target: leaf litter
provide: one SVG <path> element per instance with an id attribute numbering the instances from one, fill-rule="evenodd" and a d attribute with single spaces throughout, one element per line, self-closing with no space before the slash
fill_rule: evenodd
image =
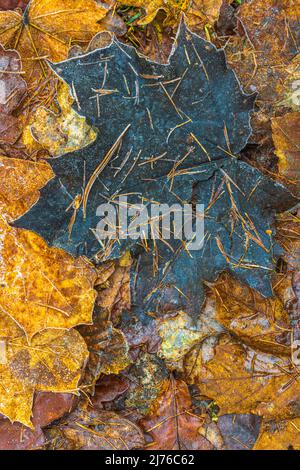
<path id="1" fill-rule="evenodd" d="M 300 338 L 299 217 L 296 206 L 299 194 L 298 124 L 299 98 L 299 15 L 297 2 L 214 2 L 203 0 L 190 2 L 130 1 L 50 2 L 0 1 L 1 116 L 0 125 L 1 294 L 0 319 L 1 398 L 0 449 L 170 449 L 299 449 L 299 368 L 292 344 Z M 90 229 L 94 224 L 91 213 L 101 201 L 98 191 L 107 198 L 133 190 L 138 179 L 142 198 L 171 203 L 201 198 L 209 207 L 204 256 L 193 253 L 192 259 L 174 244 L 168 247 L 160 239 L 156 246 L 121 243 L 101 252 Z M 119 146 L 117 158 L 132 152 L 119 172 L 109 161 L 90 187 L 86 185 L 101 160 L 116 141 Z M 246 90 L 246 94 L 225 62 L 225 58 Z M 130 201 L 133 205 L 141 199 L 133 197 Z M 212 44 L 224 49 L 218 53 Z"/>

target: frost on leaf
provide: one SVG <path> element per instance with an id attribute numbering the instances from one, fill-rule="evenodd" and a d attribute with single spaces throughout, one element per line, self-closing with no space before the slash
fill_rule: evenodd
<path id="1" fill-rule="evenodd" d="M 238 160 L 237 155 L 245 146 L 251 133 L 250 118 L 255 96 L 243 93 L 234 73 L 227 68 L 224 52 L 194 34 L 183 23 L 180 27 L 167 65 L 158 64 L 138 55 L 135 49 L 118 42 L 114 37 L 109 46 L 52 66 L 55 72 L 67 82 L 75 100 L 74 109 L 87 118 L 88 123 L 99 130 L 96 141 L 84 149 L 50 161 L 56 177 L 41 191 L 40 200 L 17 224 L 35 231 L 51 245 L 62 248 L 74 255 L 84 255 L 102 260 L 120 257 L 129 245 L 140 269 L 132 268 L 135 289 L 133 301 L 136 309 L 144 312 L 162 309 L 180 309 L 197 316 L 204 299 L 203 281 L 213 281 L 221 271 L 229 270 L 239 279 L 266 296 L 272 296 L 270 278 L 278 248 L 272 239 L 274 215 L 293 206 L 297 202 L 282 185 L 265 177 L 257 170 Z M 184 240 L 156 240 L 155 244 L 111 239 L 103 249 L 94 233 L 99 219 L 96 214 L 98 206 L 109 201 L 118 207 L 118 197 L 128 194 L 128 204 L 159 202 L 170 205 L 180 202 L 197 202 L 205 205 L 205 228 L 203 249 L 190 253 Z"/>
<path id="2" fill-rule="evenodd" d="M 81 371 L 88 357 L 88 352 L 84 341 L 78 332 L 73 329 L 69 331 L 61 329 L 47 329 L 37 334 L 29 345 L 26 337 L 22 331 L 12 319 L 1 310 L 0 317 L 0 333 L 4 347 L 1 354 L 0 367 L 1 380 L 0 401 L 0 412 L 9 418 L 12 422 L 17 421 L 29 427 L 33 427 L 31 421 L 31 413 L 34 393 L 38 391 L 65 392 L 78 393 L 78 385 L 81 375 Z"/>
<path id="3" fill-rule="evenodd" d="M 55 248 L 49 248 L 42 238 L 31 232 L 13 229 L 0 218 L 0 308 L 1 312 L 12 318 L 25 333 L 29 341 L 38 332 L 47 328 L 64 328 L 68 329 L 84 323 L 92 323 L 92 312 L 96 294 L 93 288 L 93 284 L 95 280 L 95 272 L 83 258 L 75 260 L 69 255 Z"/>

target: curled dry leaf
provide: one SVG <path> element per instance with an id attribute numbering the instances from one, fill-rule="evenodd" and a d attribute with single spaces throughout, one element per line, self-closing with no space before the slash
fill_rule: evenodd
<path id="1" fill-rule="evenodd" d="M 67 419 L 45 431 L 49 442 L 48 449 L 55 450 L 126 450 L 142 448 L 144 445 L 144 438 L 143 433 L 137 425 L 113 412 L 95 409 L 90 410 L 79 409 L 69 415 Z"/>
<path id="2" fill-rule="evenodd" d="M 197 383 L 203 395 L 215 400 L 220 409 L 220 414 L 243 413 L 252 413 L 267 418 L 286 419 L 299 415 L 300 409 L 298 377 L 299 379 L 299 370 L 289 358 L 284 358 L 273 355 L 258 352 L 244 345 L 227 335 L 221 335 L 214 349 L 214 355 L 207 360 L 203 355 L 200 349 L 196 347 L 187 355 L 185 363 L 186 379 L 189 383 Z"/>
<path id="3" fill-rule="evenodd" d="M 71 107 L 74 101 L 70 95 L 68 86 L 60 81 L 58 85 L 57 98 L 58 104 L 60 108 L 60 113 L 56 113 L 44 107 L 38 107 L 32 114 L 30 127 L 31 133 L 35 141 L 36 141 L 54 157 L 58 157 L 85 147 L 94 142 L 98 134 L 87 123 L 85 118 L 79 116 Z"/>
<path id="4" fill-rule="evenodd" d="M 12 114 L 20 104 L 26 93 L 27 89 L 26 83 L 22 77 L 22 66 L 19 54 L 13 50 L 6 50 L 0 45 L 0 144 L 14 144 L 22 132 L 22 128 L 17 118 Z"/>
<path id="5" fill-rule="evenodd" d="M 81 375 L 81 371 L 89 354 L 84 341 L 76 330 L 67 331 L 56 329 L 47 329 L 35 335 L 30 344 L 22 331 L 10 317 L 2 312 L 0 317 L 1 353 L 1 360 L 0 369 L 1 375 L 0 412 L 9 418 L 12 422 L 17 421 L 32 428 L 31 413 L 34 391 L 71 392 L 76 393 Z"/>
<path id="6" fill-rule="evenodd" d="M 0 211 L 2 216 L 9 222 L 13 221 L 23 215 L 39 198 L 39 191 L 53 176 L 53 172 L 50 166 L 44 162 L 36 162 L 0 156 Z"/>
<path id="7" fill-rule="evenodd" d="M 208 450 L 213 448 L 212 444 L 203 436 L 200 434 L 199 430 L 205 421 L 204 417 L 198 416 L 193 413 L 191 397 L 187 386 L 184 381 L 172 379 L 165 380 L 163 390 L 152 407 L 149 414 L 140 422 L 145 431 L 151 435 L 153 442 L 148 445 L 146 449 L 157 450 Z"/>
<path id="8" fill-rule="evenodd" d="M 288 314 L 285 310 L 281 300 L 275 297 L 268 299 L 264 298 L 258 292 L 243 284 L 241 284 L 231 276 L 222 275 L 212 288 L 215 293 L 216 303 L 216 320 L 228 330 L 239 338 L 246 344 L 261 351 L 276 354 L 289 356 L 291 351 L 291 326 Z"/>
<path id="9" fill-rule="evenodd" d="M 43 239 L 31 232 L 10 228 L 2 218 L 0 222 L 1 256 L 0 261 L 0 289 L 1 295 L 0 310 L 13 319 L 25 332 L 29 340 L 38 332 L 46 328 L 71 328 L 79 324 L 92 323 L 92 311 L 96 295 L 93 286 L 96 276 L 95 272 L 83 258 L 75 259 L 61 250 L 54 248 L 49 248 Z"/>
<path id="10" fill-rule="evenodd" d="M 257 440 L 254 447 L 254 450 L 300 450 L 300 418 L 295 418 L 295 419 L 283 421 L 273 421 L 265 423 L 264 424 Z"/>
<path id="11" fill-rule="evenodd" d="M 300 112 L 295 112 L 291 113 L 288 113 L 281 117 L 272 118 L 272 134 L 275 147 L 275 152 L 278 159 L 278 165 L 280 174 L 291 180 L 291 190 L 296 193 L 300 194 Z"/>

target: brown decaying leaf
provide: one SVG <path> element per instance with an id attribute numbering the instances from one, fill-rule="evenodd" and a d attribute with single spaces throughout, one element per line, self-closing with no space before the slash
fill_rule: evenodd
<path id="1" fill-rule="evenodd" d="M 272 121 L 272 134 L 275 147 L 275 152 L 278 159 L 278 167 L 280 173 L 291 181 L 291 185 L 290 189 L 298 195 L 300 191 L 300 112 L 291 112 L 293 113 L 288 113 L 281 117 L 273 118 Z"/>
<path id="2" fill-rule="evenodd" d="M 273 106 L 277 96 L 276 90 L 277 84 L 286 76 L 285 67 L 296 53 L 299 30 L 299 19 L 300 7 L 299 3 L 293 0 L 287 0 L 283 2 L 279 0 L 248 0 L 239 8 L 238 17 L 242 28 L 243 28 L 252 47 L 253 61 L 253 72 L 252 83 L 256 85 L 260 94 L 259 98 L 259 102 L 263 101 L 267 104 Z"/>
<path id="3" fill-rule="evenodd" d="M 30 0 L 0 0 L 0 10 L 12 10 L 16 8 L 20 8 L 24 10 L 29 1 Z"/>
<path id="4" fill-rule="evenodd" d="M 125 253 L 118 261 L 104 263 L 98 270 L 98 277 L 95 284 L 97 288 L 98 294 L 96 304 L 101 312 L 101 317 L 107 320 L 112 320 L 115 324 L 119 320 L 123 310 L 129 310 L 131 305 L 130 278 L 130 270 L 132 261 L 129 253 Z"/>
<path id="5" fill-rule="evenodd" d="M 78 401 L 78 397 L 72 394 L 64 393 L 38 392 L 35 397 L 32 412 L 32 422 L 34 426 L 34 431 L 17 422 L 11 423 L 6 417 L 0 418 L 0 450 L 32 450 L 41 448 L 45 445 L 46 440 L 41 428 L 42 428 L 61 418 L 66 414 L 71 412 Z"/>
<path id="6" fill-rule="evenodd" d="M 123 332 L 113 327 L 112 322 L 96 322 L 90 326 L 80 326 L 79 330 L 87 345 L 89 352 L 89 359 L 85 371 L 83 382 L 83 388 L 88 392 L 93 394 L 95 390 L 95 384 L 101 375 L 117 374 L 128 366 L 131 362 L 129 355 L 129 347 Z"/>
<path id="7" fill-rule="evenodd" d="M 128 382 L 125 378 L 120 375 L 116 375 L 112 374 L 113 375 L 107 375 L 102 377 L 97 383 L 95 389 L 95 394 L 92 399 L 93 406 L 100 407 L 102 408 L 104 403 L 111 402 L 122 395 L 127 391 L 129 386 Z"/>
<path id="8" fill-rule="evenodd" d="M 223 275 L 219 279 L 212 287 L 216 301 L 216 320 L 229 331 L 236 336 L 246 344 L 255 349 L 265 352 L 282 355 L 289 356 L 291 351 L 291 326 L 289 317 L 280 299 L 275 297 L 270 299 L 265 298 L 255 291 L 247 286 L 241 284 L 231 276 Z"/>
<path id="9" fill-rule="evenodd" d="M 294 214 L 290 213 L 282 214 L 278 217 L 276 228 L 277 232 L 277 238 L 284 250 L 283 258 L 290 268 L 296 270 L 300 271 L 300 209 L 298 209 L 298 213 Z"/>
<path id="10" fill-rule="evenodd" d="M 153 450 L 208 450 L 213 448 L 212 444 L 203 436 L 200 434 L 199 429 L 203 424 L 204 418 L 193 413 L 191 398 L 186 383 L 180 380 L 176 380 L 172 377 L 165 381 L 163 390 L 151 409 L 149 413 L 141 422 L 143 429 L 152 436 L 153 442 L 148 445 L 146 449 Z"/>
<path id="11" fill-rule="evenodd" d="M 43 447 L 46 441 L 45 437 L 41 428 L 38 426 L 33 430 L 30 429 L 19 423 L 12 424 L 8 419 L 2 419 L 0 422 L 0 450 L 35 450 Z"/>
<path id="12" fill-rule="evenodd" d="M 300 418 L 290 420 L 275 422 L 274 421 L 265 423 L 255 444 L 254 450 L 300 450 Z"/>
<path id="13" fill-rule="evenodd" d="M 32 412 L 32 421 L 35 427 L 39 426 L 43 428 L 44 427 L 49 425 L 53 422 L 61 418 L 65 415 L 71 412 L 78 403 L 78 396 L 70 393 L 37 392 L 35 397 Z"/>
<path id="14" fill-rule="evenodd" d="M 283 83 L 279 83 L 277 87 L 277 91 L 282 98 L 280 105 L 293 109 L 295 111 L 300 111 L 300 53 L 297 54 L 286 68 L 286 75 Z"/>
<path id="15" fill-rule="evenodd" d="M 163 361 L 154 354 L 150 354 L 146 352 L 142 351 L 129 370 L 124 372 L 124 376 L 128 379 L 129 389 L 126 395 L 125 405 L 127 409 L 136 410 L 142 415 L 146 415 L 153 404 L 164 388 L 164 381 L 169 375 L 168 371 Z"/>
<path id="16" fill-rule="evenodd" d="M 22 66 L 19 54 L 15 51 L 11 50 L 6 50 L 0 45 L 0 144 L 14 144 L 22 132 L 22 128 L 18 118 L 13 115 L 13 113 L 20 104 L 26 93 L 27 89 L 27 85 L 22 76 Z"/>
<path id="17" fill-rule="evenodd" d="M 295 71 L 297 64 L 291 67 L 291 61 L 299 50 L 299 7 L 299 2 L 292 0 L 287 0 L 283 2 L 279 0 L 246 0 L 239 8 L 237 14 L 239 20 L 238 25 L 238 34 L 218 39 L 225 48 L 228 63 L 236 72 L 246 91 L 250 92 L 257 91 L 258 95 L 256 103 L 258 107 L 252 118 L 253 134 L 252 138 L 256 143 L 267 145 L 262 149 L 265 153 L 272 145 L 271 134 L 270 117 L 283 111 L 284 106 L 290 106 L 291 100 L 295 101 L 299 91 L 296 86 L 297 75 Z"/>
<path id="18" fill-rule="evenodd" d="M 283 260 L 286 264 L 285 268 L 286 272 L 283 276 L 283 281 L 277 283 L 275 291 L 282 299 L 292 321 L 294 325 L 298 324 L 298 329 L 300 326 L 300 216 L 299 218 L 300 212 L 298 209 L 298 213 L 293 214 L 291 213 L 281 215 L 278 219 L 276 228 L 278 241 L 284 249 Z M 300 335 L 298 331 L 299 339 Z"/>
<path id="19" fill-rule="evenodd" d="M 285 358 L 270 354 L 257 352 L 229 336 L 224 334 L 218 340 L 211 358 L 204 358 L 200 347 L 195 347 L 186 357 L 185 363 L 186 381 L 198 384 L 203 395 L 215 400 L 220 409 L 220 414 L 241 413 L 253 413 L 268 419 L 286 419 L 298 416 L 300 412 L 299 389 L 299 368 L 293 364 L 291 358 Z"/>
<path id="20" fill-rule="evenodd" d="M 2 216 L 9 222 L 15 220 L 24 214 L 39 198 L 39 191 L 53 176 L 53 172 L 50 166 L 44 162 L 36 162 L 0 156 L 0 211 Z"/>
<path id="21" fill-rule="evenodd" d="M 67 416 L 67 419 L 45 431 L 48 441 L 48 449 L 59 450 L 125 450 L 138 449 L 144 447 L 144 438 L 143 433 L 139 427 L 134 423 L 113 412 L 94 409 L 79 409 Z"/>
<path id="22" fill-rule="evenodd" d="M 0 218 L 0 235 L 1 243 L 0 274 L 1 283 L 0 288 L 1 297 L 0 302 L 0 311 L 14 320 L 25 332 L 29 340 L 38 332 L 46 328 L 70 328 L 80 324 L 92 322 L 92 312 L 96 295 L 93 286 L 96 277 L 95 270 L 82 258 L 75 259 L 61 250 L 54 248 L 49 248 L 42 238 L 31 232 L 20 229 L 15 229 L 7 225 L 4 220 Z"/>

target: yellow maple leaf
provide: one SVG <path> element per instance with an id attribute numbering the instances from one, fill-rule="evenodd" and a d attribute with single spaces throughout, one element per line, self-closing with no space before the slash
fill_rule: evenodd
<path id="1" fill-rule="evenodd" d="M 60 113 L 56 113 L 42 106 L 33 111 L 30 124 L 28 125 L 28 129 L 24 131 L 24 138 L 27 134 L 27 139 L 22 138 L 28 150 L 36 148 L 36 143 L 39 144 L 51 154 L 51 156 L 58 157 L 66 153 L 75 151 L 85 147 L 94 142 L 97 136 L 97 132 L 87 124 L 86 118 L 79 116 L 72 108 L 73 100 L 69 93 L 69 87 L 63 82 L 59 82 L 57 94 L 57 99 L 60 109 Z"/>
<path id="2" fill-rule="evenodd" d="M 143 8 L 145 11 L 145 16 L 140 20 L 140 24 L 146 25 L 152 22 L 155 18 L 159 10 L 163 10 L 167 13 L 167 17 L 165 23 L 173 26 L 177 24 L 181 17 L 182 12 L 186 14 L 186 20 L 188 25 L 192 28 L 200 25 L 202 26 L 207 22 L 211 24 L 215 22 L 218 18 L 220 10 L 222 4 L 222 0 L 152 0 L 148 1 L 144 0 L 123 0 L 122 4 L 139 8 Z"/>
<path id="3" fill-rule="evenodd" d="M 11 318 L 0 311 L 0 373 L 1 377 L 0 398 L 0 412 L 9 418 L 12 422 L 17 421 L 29 427 L 33 427 L 30 419 L 34 393 L 38 391 L 44 391 L 78 393 L 78 384 L 83 366 L 88 357 L 88 352 L 84 341 L 76 330 L 67 331 L 54 329 L 45 330 L 35 335 L 30 344 L 22 331 Z"/>
<path id="4" fill-rule="evenodd" d="M 6 47 L 16 49 L 19 53 L 23 62 L 24 76 L 30 91 L 37 88 L 44 88 L 49 83 L 51 76 L 50 70 L 46 63 L 46 60 L 57 62 L 67 58 L 70 45 L 75 42 L 86 45 L 96 33 L 103 29 L 99 22 L 107 15 L 108 8 L 100 5 L 94 0 L 31 0 L 23 15 L 16 11 L 0 11 L 0 42 Z"/>
<path id="5" fill-rule="evenodd" d="M 7 225 L 4 220 L 0 218 L 0 311 L 11 317 L 25 332 L 29 340 L 38 332 L 47 328 L 69 329 L 79 324 L 87 324 L 92 322 L 92 312 L 96 295 L 93 286 L 96 276 L 94 269 L 82 258 L 75 259 L 62 250 L 55 248 L 50 248 L 42 238 L 29 231 L 13 228 Z"/>
<path id="6" fill-rule="evenodd" d="M 0 211 L 2 216 L 9 222 L 22 216 L 39 198 L 39 191 L 54 175 L 50 166 L 45 162 L 35 162 L 28 160 L 24 160 L 0 156 Z"/>

